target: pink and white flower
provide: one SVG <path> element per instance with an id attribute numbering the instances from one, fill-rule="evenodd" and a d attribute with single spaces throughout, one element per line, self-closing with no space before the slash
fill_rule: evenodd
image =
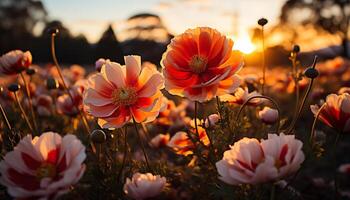
<path id="1" fill-rule="evenodd" d="M 248 99 L 256 96 L 260 96 L 262 95 L 255 91 L 249 93 L 248 89 L 247 88 L 243 89 L 244 88 L 238 88 L 234 93 L 233 95 L 229 94 L 227 94 L 220 96 L 220 100 L 223 101 L 240 105 L 244 104 Z M 251 100 L 250 100 L 248 104 L 247 105 L 255 106 L 259 105 L 264 101 L 260 98 L 255 98 Z"/>
<path id="2" fill-rule="evenodd" d="M 93 116 L 98 118 L 98 124 L 104 128 L 119 128 L 133 119 L 138 123 L 143 122 L 148 122 L 152 121 L 158 116 L 162 103 L 163 96 L 160 90 L 164 87 L 164 79 L 154 66 L 148 65 L 141 67 L 141 58 L 138 56 L 125 56 L 125 66 L 121 66 L 120 64 L 113 62 L 108 62 L 104 65 L 103 65 L 100 73 L 95 74 L 89 78 L 89 85 L 84 95 L 84 104 L 87 111 L 89 113 Z"/>
<path id="3" fill-rule="evenodd" d="M 243 184 L 256 184 L 266 182 L 283 178 L 297 171 L 304 160 L 304 155 L 301 149 L 302 147 L 302 142 L 294 138 L 294 135 L 285 135 L 282 133 L 279 135 L 273 134 L 269 134 L 267 140 L 263 140 L 260 142 L 254 138 L 243 138 L 230 147 L 231 149 L 224 152 L 223 159 L 216 163 L 217 169 L 220 176 L 219 179 L 228 184 L 234 185 Z"/>
<path id="4" fill-rule="evenodd" d="M 73 135 L 67 135 L 62 138 L 59 134 L 51 132 L 47 132 L 38 137 L 33 138 L 29 135 L 24 137 L 14 149 L 14 150 L 6 154 L 4 158 L 0 163 L 0 170 L 1 174 L 0 183 L 7 187 L 8 194 L 17 199 L 53 199 L 69 191 L 71 186 L 77 183 L 84 173 L 85 169 L 84 161 L 86 157 L 85 148 L 79 140 Z"/>
<path id="5" fill-rule="evenodd" d="M 124 191 L 126 195 L 132 198 L 137 200 L 141 200 L 149 198 L 154 197 L 160 194 L 165 187 L 166 185 L 166 178 L 159 175 L 154 175 L 150 173 L 143 174 L 139 173 L 135 173 L 130 180 L 128 177 L 125 184 L 124 185 Z"/>
<path id="6" fill-rule="evenodd" d="M 103 64 L 104 66 L 107 62 L 111 62 L 110 61 L 109 59 L 99 58 L 95 63 L 95 70 L 99 72 L 101 71 Z"/>
<path id="7" fill-rule="evenodd" d="M 346 164 L 342 164 L 339 168 L 338 171 L 339 169 L 339 172 L 348 174 L 349 176 L 350 174 L 350 163 Z"/>
<path id="8" fill-rule="evenodd" d="M 324 106 L 320 113 L 319 118 L 322 122 L 329 126 L 334 128 L 338 131 L 342 133 L 349 133 L 350 131 L 350 96 L 348 93 L 344 93 L 339 95 L 333 94 L 328 95 L 324 104 Z M 311 105 L 311 111 L 316 115 L 319 109 L 320 109 L 318 105 Z"/>
<path id="9" fill-rule="evenodd" d="M 154 147 L 155 148 L 163 147 L 167 145 L 169 141 L 170 137 L 170 134 L 158 134 L 158 135 L 151 139 L 150 143 L 149 141 L 150 146 Z"/>
<path id="10" fill-rule="evenodd" d="M 221 117 L 217 114 L 213 114 L 209 115 L 206 119 L 205 117 L 204 123 L 204 127 L 207 128 L 213 127 L 219 122 L 220 118 Z"/>
<path id="11" fill-rule="evenodd" d="M 0 57 L 0 73 L 2 73 L 7 75 L 11 75 L 19 73 L 24 70 L 28 68 L 31 65 L 32 61 L 32 56 L 30 52 L 28 51 L 24 52 L 20 50 L 14 50 L 5 54 Z"/>
<path id="12" fill-rule="evenodd" d="M 277 122 L 279 117 L 278 114 L 278 110 L 270 108 L 270 107 L 265 106 L 262 110 L 258 112 L 258 116 L 261 121 L 267 124 L 273 124 Z"/>

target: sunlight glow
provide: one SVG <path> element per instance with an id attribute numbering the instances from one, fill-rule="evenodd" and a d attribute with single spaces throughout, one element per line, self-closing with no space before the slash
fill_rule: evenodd
<path id="1" fill-rule="evenodd" d="M 243 34 L 236 38 L 233 38 L 234 44 L 233 48 L 234 50 L 238 50 L 245 54 L 249 54 L 256 50 L 256 47 L 252 42 L 248 34 Z"/>

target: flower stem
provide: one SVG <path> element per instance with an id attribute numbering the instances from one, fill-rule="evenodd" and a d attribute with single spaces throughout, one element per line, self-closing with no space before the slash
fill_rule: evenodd
<path id="1" fill-rule="evenodd" d="M 0 106 L 1 114 L 4 119 L 6 125 L 8 129 L 12 132 L 13 131 L 12 128 L 11 124 L 10 124 L 6 114 L 0 102 Z"/>
<path id="2" fill-rule="evenodd" d="M 273 183 L 271 187 L 270 200 L 275 200 L 275 193 L 276 187 L 274 183 Z"/>
<path id="3" fill-rule="evenodd" d="M 28 99 L 30 110 L 33 122 L 34 127 L 37 133 L 38 133 L 38 128 L 36 120 L 35 112 L 34 112 L 32 100 L 30 90 L 29 85 L 24 76 L 23 72 L 21 72 L 20 75 L 23 82 L 25 86 L 26 92 Z"/>
<path id="4" fill-rule="evenodd" d="M 334 162 L 334 184 L 335 190 L 334 199 L 337 200 L 338 198 L 338 186 L 337 169 L 337 158 L 336 151 L 339 140 L 341 136 L 341 133 L 337 133 L 335 141 L 333 150 Z"/>
<path id="5" fill-rule="evenodd" d="M 263 77 L 261 89 L 262 91 L 262 95 L 264 95 L 265 91 L 266 74 L 266 68 L 265 53 L 265 46 L 264 31 L 264 26 L 262 26 L 261 29 L 262 45 L 262 63 L 263 73 Z"/>
<path id="6" fill-rule="evenodd" d="M 321 114 L 321 112 L 324 108 L 326 105 L 326 103 L 324 103 L 319 109 L 316 114 L 313 122 L 311 131 L 309 141 L 312 148 L 314 143 L 314 141 L 313 140 L 315 136 L 315 134 L 316 124 L 320 114 Z"/>
<path id="7" fill-rule="evenodd" d="M 51 34 L 51 52 L 54 63 L 58 72 L 60 78 L 62 82 L 62 84 L 64 88 L 68 94 L 73 104 L 78 111 L 81 116 L 84 126 L 88 135 L 90 132 L 90 128 L 88 124 L 87 119 L 85 115 L 82 111 L 78 106 L 74 104 L 74 100 L 64 79 L 62 73 L 62 71 L 57 60 L 55 49 L 55 41 L 54 41 L 56 34 L 52 33 L 54 34 Z"/>
<path id="8" fill-rule="evenodd" d="M 124 169 L 127 158 L 128 151 L 127 138 L 127 126 L 125 125 L 123 133 L 124 133 L 124 152 L 123 157 L 122 164 L 118 173 L 117 177 L 117 181 L 119 182 Z"/>
<path id="9" fill-rule="evenodd" d="M 301 104 L 297 113 L 293 119 L 290 126 L 287 130 L 286 133 L 291 133 L 295 126 L 297 121 L 300 116 L 305 104 L 308 97 L 312 89 L 313 84 L 314 82 L 314 78 L 311 78 L 311 80 L 308 87 L 306 92 L 304 96 Z M 317 56 L 315 56 L 313 63 L 312 68 L 315 68 L 317 61 Z"/>
<path id="10" fill-rule="evenodd" d="M 135 120 L 134 116 L 132 116 L 133 122 L 134 127 L 137 134 L 137 137 L 142 150 L 142 152 L 143 152 L 147 167 L 149 171 L 152 171 L 149 163 L 148 157 L 146 153 L 144 145 L 141 137 L 137 126 L 137 122 Z"/>
<path id="11" fill-rule="evenodd" d="M 16 101 L 25 120 L 31 132 L 31 136 L 32 134 L 34 137 L 35 133 L 34 135 L 34 130 L 28 118 L 28 117 L 25 112 L 19 100 L 17 92 L 14 92 L 15 98 Z"/>
<path id="12" fill-rule="evenodd" d="M 261 98 L 269 100 L 274 106 L 277 109 L 278 113 L 278 119 L 276 127 L 276 133 L 280 132 L 279 131 L 280 123 L 281 114 L 281 110 L 279 106 L 275 100 L 270 97 L 261 95 L 262 96 L 255 96 L 251 97 L 244 102 L 240 108 L 238 113 L 237 114 L 236 118 L 235 129 L 236 130 L 236 126 L 237 126 L 239 119 L 241 113 L 247 104 L 252 100 L 257 98 Z M 237 131 L 234 131 L 234 136 L 233 134 L 234 140 L 236 136 L 236 132 Z"/>
<path id="13" fill-rule="evenodd" d="M 198 112 L 197 114 L 198 110 L 198 103 L 199 102 L 195 101 L 195 105 L 194 118 L 195 128 L 197 137 L 199 138 L 199 134 L 197 121 L 198 115 L 197 117 Z"/>

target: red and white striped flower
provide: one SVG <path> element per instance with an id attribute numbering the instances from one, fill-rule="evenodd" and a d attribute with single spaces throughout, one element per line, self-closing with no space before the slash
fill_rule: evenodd
<path id="1" fill-rule="evenodd" d="M 328 95 L 324 104 L 323 108 L 320 112 L 319 118 L 322 122 L 331 127 L 335 128 L 338 132 L 345 133 L 349 133 L 350 131 L 350 96 L 348 93 L 344 93 L 339 95 L 333 94 Z M 311 111 L 316 115 L 319 109 L 320 109 L 318 105 L 311 105 Z"/>
<path id="2" fill-rule="evenodd" d="M 294 138 L 294 135 L 285 135 L 282 133 L 279 135 L 273 134 L 269 134 L 267 140 L 263 140 L 260 142 L 254 138 L 244 138 L 235 143 L 230 150 L 225 151 L 224 154 L 223 159 L 216 163 L 217 170 L 220 176 L 219 179 L 228 184 L 234 185 L 243 184 L 256 184 L 266 182 L 283 178 L 297 171 L 304 160 L 304 154 L 302 151 L 302 142 Z"/>
<path id="3" fill-rule="evenodd" d="M 14 149 L 13 151 L 7 153 L 0 164 L 0 170 L 1 174 L 0 183 L 6 187 L 9 194 L 16 199 L 54 199 L 70 190 L 70 187 L 78 182 L 84 173 L 85 169 L 84 161 L 86 157 L 85 148 L 80 141 L 73 135 L 67 135 L 62 138 L 59 134 L 51 132 L 47 132 L 38 137 L 33 138 L 29 136 L 24 137 Z"/>

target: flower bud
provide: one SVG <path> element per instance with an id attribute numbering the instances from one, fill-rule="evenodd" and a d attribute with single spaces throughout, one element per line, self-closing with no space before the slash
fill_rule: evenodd
<path id="1" fill-rule="evenodd" d="M 271 108 L 266 106 L 266 107 L 263 108 L 263 110 L 259 111 L 258 114 L 259 119 L 261 119 L 261 121 L 267 124 L 273 124 L 278 121 L 279 116 L 278 115 L 278 110 L 274 109 Z"/>
<path id="2" fill-rule="evenodd" d="M 300 51 L 300 46 L 298 45 L 294 45 L 293 48 L 293 52 L 295 53 L 299 53 Z"/>
<path id="3" fill-rule="evenodd" d="M 309 78 L 313 79 L 317 77 L 319 75 L 319 71 L 318 73 L 317 69 L 311 67 L 307 68 L 304 72 L 304 75 Z"/>
<path id="4" fill-rule="evenodd" d="M 261 18 L 258 20 L 258 24 L 262 26 L 266 25 L 268 22 L 269 21 L 265 18 Z"/>
<path id="5" fill-rule="evenodd" d="M 104 143 L 106 140 L 106 135 L 103 130 L 95 129 L 97 130 L 93 130 L 90 137 L 92 141 L 92 142 L 97 143 Z"/>
<path id="6" fill-rule="evenodd" d="M 59 88 L 59 84 L 57 80 L 53 78 L 48 78 L 46 82 L 47 89 L 50 90 Z"/>
<path id="7" fill-rule="evenodd" d="M 28 68 L 26 71 L 26 74 L 32 76 L 30 75 L 34 75 L 36 72 L 36 70 L 32 68 Z"/>
<path id="8" fill-rule="evenodd" d="M 57 35 L 59 33 L 59 29 L 55 27 L 52 27 L 48 29 L 47 32 L 51 35 Z"/>
<path id="9" fill-rule="evenodd" d="M 8 87 L 8 90 L 12 92 L 16 92 L 20 89 L 20 85 L 16 83 L 12 83 L 14 84 L 10 84 Z"/>

